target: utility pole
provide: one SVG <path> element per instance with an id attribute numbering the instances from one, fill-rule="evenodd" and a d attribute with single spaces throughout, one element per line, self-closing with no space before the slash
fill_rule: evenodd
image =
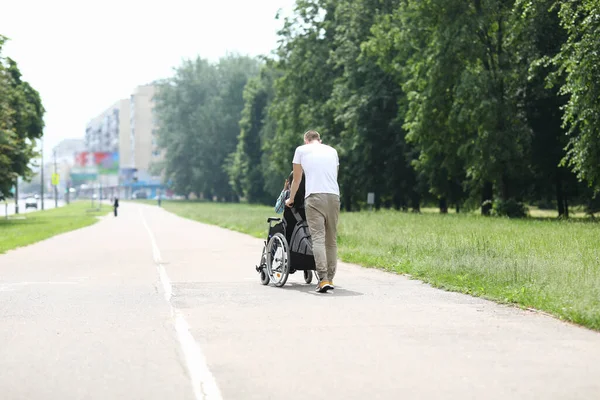
<path id="1" fill-rule="evenodd" d="M 19 183 L 19 179 L 18 175 L 16 180 L 15 187 L 15 214 L 19 214 L 19 202 L 18 204 L 19 198 L 19 189 L 18 185 Z"/>
<path id="2" fill-rule="evenodd" d="M 55 208 L 58 208 L 58 185 L 54 185 L 55 204 Z M 56 153 L 56 149 L 53 149 L 54 163 L 54 173 L 57 174 L 57 168 Z"/>
<path id="3" fill-rule="evenodd" d="M 43 144 L 43 138 L 42 136 L 41 142 L 42 146 L 41 159 L 41 210 L 44 210 L 44 156 L 43 151 L 44 153 Z"/>

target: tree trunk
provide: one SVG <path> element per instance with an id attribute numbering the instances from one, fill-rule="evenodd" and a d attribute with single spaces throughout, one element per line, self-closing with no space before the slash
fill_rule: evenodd
<path id="1" fill-rule="evenodd" d="M 482 190 L 482 200 L 481 211 L 482 215 L 487 216 L 491 215 L 493 196 L 493 183 L 488 181 L 484 183 Z"/>
<path id="2" fill-rule="evenodd" d="M 506 201 L 510 199 L 509 180 L 508 176 L 504 173 L 502 176 L 502 201 Z"/>
<path id="3" fill-rule="evenodd" d="M 457 215 L 458 214 L 460 213 L 460 204 L 458 203 L 456 203 L 455 207 Z"/>
<path id="4" fill-rule="evenodd" d="M 344 192 L 343 200 L 343 204 L 345 211 L 350 212 L 352 211 L 352 199 L 351 195 L 349 191 L 345 191 L 347 192 Z"/>
<path id="5" fill-rule="evenodd" d="M 440 213 L 443 214 L 447 214 L 448 212 L 448 205 L 447 200 L 445 197 L 441 197 L 439 200 L 439 205 Z"/>
<path id="6" fill-rule="evenodd" d="M 564 214 L 565 218 L 569 219 L 568 197 L 565 193 L 564 195 Z"/>
<path id="7" fill-rule="evenodd" d="M 420 199 L 421 199 L 419 194 L 415 192 L 412 197 L 411 200 L 412 212 L 419 213 L 420 213 Z"/>
<path id="8" fill-rule="evenodd" d="M 393 198 L 393 205 L 395 210 L 400 210 L 403 204 L 402 197 L 399 193 L 394 193 Z"/>
<path id="9" fill-rule="evenodd" d="M 555 183 L 556 191 L 556 198 L 559 218 L 561 217 L 565 217 L 565 206 L 564 208 L 565 203 L 563 191 L 562 182 L 559 176 L 557 176 L 556 179 Z"/>

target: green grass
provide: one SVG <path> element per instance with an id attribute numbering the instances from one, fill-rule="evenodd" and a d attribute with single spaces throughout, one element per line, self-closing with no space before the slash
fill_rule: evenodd
<path id="1" fill-rule="evenodd" d="M 341 213 L 339 230 L 339 256 L 344 261 L 410 275 L 444 289 L 466 293 L 498 301 L 546 311 L 563 319 L 600 331 L 600 225 L 582 219 L 567 221 L 540 219 L 511 220 L 498 218 L 486 218 L 474 215 L 442 215 L 429 213 L 417 214 L 388 211 L 379 212 Z M 242 204 L 223 204 L 192 202 L 175 202 L 163 201 L 163 208 L 184 217 L 246 233 L 264 239 L 267 230 L 266 217 L 275 215 L 271 207 Z"/>
<path id="2" fill-rule="evenodd" d="M 35 243 L 59 234 L 81 228 L 93 224 L 98 221 L 97 216 L 104 215 L 111 210 L 108 206 L 104 206 L 100 212 L 96 211 L 88 211 L 91 205 L 87 202 L 76 202 L 60 208 L 9 216 L 10 219 L 0 218 L 0 255 L 9 250 Z"/>

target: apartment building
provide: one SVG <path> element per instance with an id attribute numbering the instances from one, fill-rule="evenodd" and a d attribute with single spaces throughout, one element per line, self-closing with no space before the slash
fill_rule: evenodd
<path id="1" fill-rule="evenodd" d="M 156 92 L 156 87 L 153 85 L 143 85 L 136 88 L 130 98 L 130 141 L 131 145 L 130 149 L 132 162 L 132 166 L 137 169 L 139 175 L 146 175 L 150 176 L 150 168 L 153 162 L 159 161 L 162 155 L 157 146 L 156 138 L 157 122 L 154 112 L 154 102 L 153 98 Z"/>
<path id="2" fill-rule="evenodd" d="M 148 196 L 154 196 L 156 189 L 161 187 L 160 177 L 153 176 L 150 171 L 152 163 L 160 160 L 162 155 L 157 146 L 156 139 L 157 122 L 154 113 L 154 96 L 157 88 L 153 85 L 142 85 L 135 88 L 129 99 L 123 99 L 118 101 L 88 123 L 85 136 L 86 152 L 101 152 L 118 153 L 119 175 L 101 178 L 105 187 L 110 187 L 113 191 L 120 185 L 118 192 L 121 197 L 129 197 L 134 191 L 145 191 Z"/>

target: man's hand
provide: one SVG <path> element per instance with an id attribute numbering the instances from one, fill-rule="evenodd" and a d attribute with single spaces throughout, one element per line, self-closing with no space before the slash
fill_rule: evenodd
<path id="1" fill-rule="evenodd" d="M 301 164 L 293 164 L 293 181 L 290 190 L 290 196 L 285 203 L 287 207 L 292 207 L 294 203 L 294 199 L 299 188 L 302 178 L 303 170 Z"/>

